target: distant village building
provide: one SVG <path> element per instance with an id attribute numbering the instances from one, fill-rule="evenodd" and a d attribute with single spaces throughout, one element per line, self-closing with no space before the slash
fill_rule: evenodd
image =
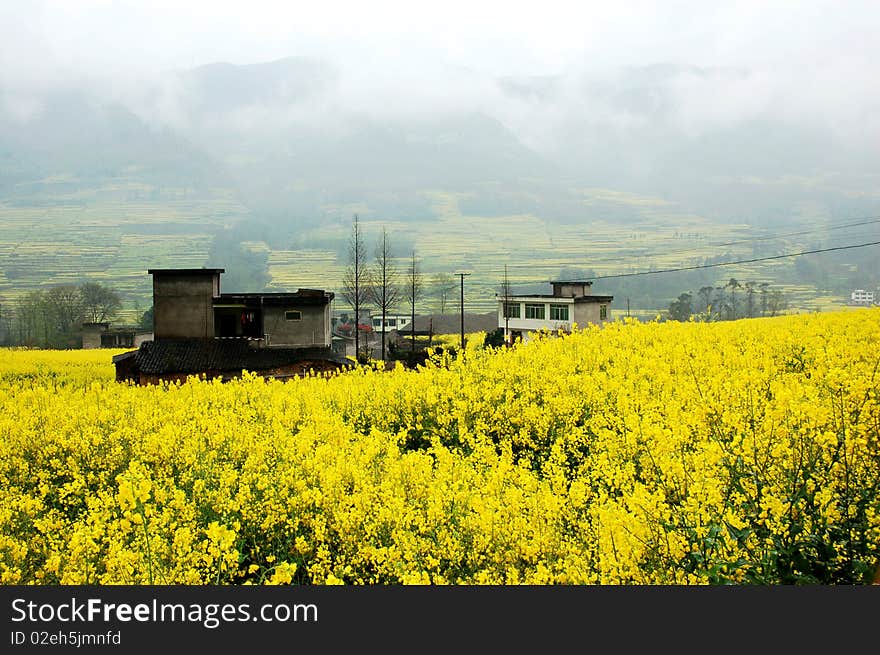
<path id="1" fill-rule="evenodd" d="M 129 326 L 113 326 L 108 322 L 100 322 L 96 323 L 82 323 L 82 349 L 107 348 L 126 348 L 139 347 L 141 343 L 154 339 L 151 331 Z"/>
<path id="2" fill-rule="evenodd" d="M 374 332 L 384 332 L 388 333 L 394 331 L 399 331 L 404 329 L 411 323 L 411 315 L 396 315 L 386 314 L 383 328 L 383 320 L 381 314 L 371 316 L 371 325 Z"/>
<path id="3" fill-rule="evenodd" d="M 461 314 L 440 314 L 420 315 L 416 316 L 414 332 L 416 336 L 456 335 L 460 333 L 461 327 Z M 464 313 L 465 333 L 488 332 L 497 329 L 495 312 L 481 313 Z M 400 329 L 397 333 L 406 340 L 411 333 L 411 327 L 408 323 L 405 329 Z"/>
<path id="4" fill-rule="evenodd" d="M 498 301 L 497 327 L 504 330 L 505 340 L 509 342 L 518 339 L 529 340 L 529 333 L 544 330 L 557 330 L 570 331 L 574 324 L 581 327 L 590 324 L 602 325 L 610 319 L 610 306 L 614 296 L 600 295 L 592 295 L 592 281 L 577 281 L 573 282 L 553 281 L 552 286 L 552 295 L 536 294 L 496 296 Z"/>
<path id="5" fill-rule="evenodd" d="M 118 381 L 131 380 L 141 384 L 154 383 L 164 380 L 182 380 L 191 375 L 226 379 L 239 376 L 245 369 L 268 377 L 283 378 L 306 373 L 332 371 L 351 365 L 350 361 L 331 350 L 330 307 L 334 294 L 323 290 L 301 289 L 293 293 L 249 293 L 221 294 L 220 287 L 221 268 L 199 269 L 152 269 L 154 321 L 153 340 L 143 342 L 137 350 L 114 357 Z"/>
<path id="6" fill-rule="evenodd" d="M 873 304 L 875 300 L 875 296 L 874 292 L 861 289 L 857 289 L 851 292 L 851 301 L 856 304 Z"/>

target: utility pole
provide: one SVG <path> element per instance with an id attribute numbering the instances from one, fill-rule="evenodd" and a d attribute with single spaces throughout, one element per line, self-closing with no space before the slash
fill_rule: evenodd
<path id="1" fill-rule="evenodd" d="M 508 267 L 506 263 L 504 269 L 504 276 L 502 285 L 503 303 L 503 315 L 505 323 L 504 332 L 504 340 L 506 345 L 511 346 L 509 336 L 509 308 L 510 284 L 508 274 Z"/>
<path id="2" fill-rule="evenodd" d="M 455 274 L 460 277 L 460 317 L 461 325 L 460 329 L 461 333 L 461 345 L 462 357 L 464 354 L 466 345 L 465 341 L 464 320 L 464 277 L 471 274 L 469 273 L 459 272 Z"/>

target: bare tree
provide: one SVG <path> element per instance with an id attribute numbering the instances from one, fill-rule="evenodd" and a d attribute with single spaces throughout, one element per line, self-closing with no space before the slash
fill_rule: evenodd
<path id="1" fill-rule="evenodd" d="M 407 299 L 410 306 L 411 316 L 410 328 L 411 344 L 411 353 L 415 353 L 415 310 L 417 302 L 422 295 L 423 285 L 423 278 L 419 268 L 415 253 L 413 250 L 411 260 L 407 272 Z"/>
<path id="2" fill-rule="evenodd" d="M 747 317 L 750 318 L 754 317 L 755 309 L 755 299 L 754 297 L 757 290 L 754 282 L 745 282 L 746 295 L 746 307 Z"/>
<path id="3" fill-rule="evenodd" d="M 4 299 L 0 295 L 0 345 L 6 345 L 11 343 L 11 316 L 9 311 L 8 304 L 4 304 Z"/>
<path id="4" fill-rule="evenodd" d="M 768 308 L 768 290 L 769 284 L 765 282 L 761 283 L 760 282 L 761 307 L 761 317 L 766 316 Z"/>
<path id="5" fill-rule="evenodd" d="M 704 313 L 708 316 L 712 303 L 712 298 L 714 290 L 714 286 L 708 285 L 710 286 L 704 286 L 699 289 L 698 294 L 700 297 Z"/>
<path id="6" fill-rule="evenodd" d="M 501 287 L 502 297 L 503 317 L 505 322 L 504 337 L 506 343 L 510 343 L 509 336 L 509 309 L 509 301 L 511 294 L 511 287 L 508 274 L 508 268 L 506 263 L 504 269 L 504 275 Z"/>
<path id="7" fill-rule="evenodd" d="M 735 278 L 731 278 L 725 286 L 730 289 L 730 302 L 728 307 L 730 320 L 735 320 L 738 314 L 738 310 L 736 294 L 736 289 L 741 288 L 742 285 Z"/>
<path id="8" fill-rule="evenodd" d="M 73 346 L 77 339 L 76 334 L 81 326 L 84 317 L 82 300 L 78 287 L 71 285 L 63 285 L 50 288 L 44 295 L 45 344 L 56 347 Z"/>
<path id="9" fill-rule="evenodd" d="M 381 238 L 377 246 L 369 291 L 370 299 L 380 313 L 381 317 L 381 359 L 385 360 L 386 342 L 386 315 L 400 302 L 402 295 L 401 290 L 398 284 L 398 272 L 394 264 L 393 256 L 386 229 L 383 228 Z"/>
<path id="10" fill-rule="evenodd" d="M 768 302 L 768 308 L 770 312 L 770 316 L 776 316 L 785 311 L 788 307 L 788 302 L 783 293 L 780 289 L 774 289 L 770 294 Z"/>
<path id="11" fill-rule="evenodd" d="M 445 314 L 446 307 L 450 300 L 456 288 L 456 281 L 453 276 L 448 273 L 442 272 L 434 275 L 432 279 L 433 292 L 438 300 L 440 314 Z"/>
<path id="12" fill-rule="evenodd" d="M 112 289 L 96 282 L 84 282 L 79 288 L 85 320 L 95 323 L 103 322 L 112 318 L 117 314 L 122 305 L 121 299 L 118 293 Z"/>
<path id="13" fill-rule="evenodd" d="M 43 303 L 43 290 L 34 290 L 16 299 L 15 324 L 15 331 L 17 335 L 17 341 L 18 345 L 31 346 L 36 345 L 39 320 Z"/>
<path id="14" fill-rule="evenodd" d="M 365 247 L 357 213 L 353 217 L 352 231 L 349 242 L 348 253 L 349 263 L 343 275 L 341 295 L 352 308 L 354 312 L 354 323 L 355 357 L 360 360 L 360 346 L 359 331 L 361 309 L 367 300 L 369 273 L 367 265 Z"/>

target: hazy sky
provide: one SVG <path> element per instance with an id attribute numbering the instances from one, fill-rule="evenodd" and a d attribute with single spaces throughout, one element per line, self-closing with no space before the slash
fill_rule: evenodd
<path id="1" fill-rule="evenodd" d="M 665 61 L 712 66 L 813 65 L 841 57 L 866 58 L 877 54 L 880 2 L 739 0 L 734 2 L 670 1 L 563 2 L 558 0 L 534 2 L 455 0 L 433 3 L 383 0 L 323 3 L 207 0 L 1 0 L 0 5 L 0 39 L 6 75 L 20 64 L 22 71 L 53 68 L 104 73 L 128 69 L 156 70 L 194 66 L 215 61 L 253 63 L 294 55 L 314 55 L 344 59 L 355 57 L 406 58 L 467 66 L 498 74 L 533 74 L 560 73 L 571 67 L 596 69 Z"/>
<path id="2" fill-rule="evenodd" d="M 0 0 L 0 89 L 8 113 L 28 114 L 29 95 L 45 88 L 88 80 L 92 85 L 127 88 L 170 69 L 182 69 L 219 61 L 245 65 L 291 56 L 315 56 L 335 63 L 346 82 L 346 100 L 369 108 L 372 97 L 377 111 L 409 106 L 469 105 L 478 109 L 499 99 L 478 83 L 470 87 L 467 75 L 556 75 L 600 81 L 625 67 L 665 63 L 745 71 L 741 79 L 686 77 L 675 80 L 677 120 L 687 126 L 737 119 L 772 110 L 784 119 L 821 121 L 856 138 L 860 129 L 873 138 L 879 136 L 880 92 L 876 67 L 880 59 L 880 5 L 879 1 L 747 0 L 720 2 L 701 0 L 569 2 L 549 0 L 527 2 L 458 0 L 431 3 L 391 0 L 322 3 L 206 0 Z M 509 121 L 534 122 L 520 110 Z M 568 106 L 562 113 L 582 110 Z"/>

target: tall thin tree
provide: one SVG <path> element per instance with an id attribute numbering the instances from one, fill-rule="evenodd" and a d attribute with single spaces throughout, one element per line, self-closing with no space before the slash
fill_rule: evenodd
<path id="1" fill-rule="evenodd" d="M 369 287 L 369 294 L 373 303 L 380 313 L 381 317 L 381 359 L 385 361 L 386 345 L 386 317 L 401 299 L 401 291 L 398 281 L 398 272 L 395 266 L 391 246 L 388 237 L 387 230 L 383 228 L 380 240 L 377 246 L 374 266 Z"/>
<path id="2" fill-rule="evenodd" d="M 511 288 L 508 272 L 508 267 L 505 263 L 504 270 L 504 276 L 502 282 L 502 294 L 503 316 L 505 324 L 504 333 L 505 342 L 509 345 L 510 341 L 509 336 L 509 320 Z"/>
<path id="3" fill-rule="evenodd" d="M 352 229 L 348 249 L 348 265 L 343 275 L 341 295 L 352 308 L 354 312 L 354 326 L 355 358 L 360 362 L 360 313 L 367 299 L 369 270 L 367 266 L 365 246 L 357 213 L 353 217 Z"/>
<path id="4" fill-rule="evenodd" d="M 453 276 L 445 272 L 441 272 L 434 275 L 432 279 L 433 291 L 437 298 L 439 307 L 439 312 L 441 315 L 446 313 L 447 304 L 449 303 L 456 288 L 456 282 Z"/>
<path id="5" fill-rule="evenodd" d="M 407 297 L 410 307 L 410 323 L 411 353 L 415 353 L 415 313 L 416 305 L 422 293 L 423 287 L 423 278 L 417 262 L 415 251 L 412 251 L 411 260 L 407 272 Z"/>

